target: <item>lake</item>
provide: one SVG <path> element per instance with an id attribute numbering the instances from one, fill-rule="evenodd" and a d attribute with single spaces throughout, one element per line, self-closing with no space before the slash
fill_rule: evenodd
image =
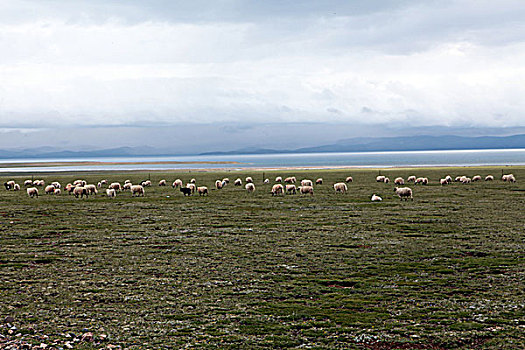
<path id="1" fill-rule="evenodd" d="M 251 155 L 220 155 L 123 157 L 104 157 L 61 159 L 6 159 L 0 160 L 0 171 L 5 172 L 93 171 L 112 170 L 165 170 L 188 169 L 228 169 L 232 170 L 248 168 L 311 168 L 366 167 L 413 167 L 436 166 L 525 165 L 525 149 L 507 149 L 503 150 L 462 150 L 428 151 L 365 152 L 333 153 L 275 154 Z M 109 164 L 84 165 L 72 163 L 53 166 L 17 166 L 10 163 L 17 163 L 90 162 L 101 162 Z M 163 162 L 182 162 L 168 164 Z M 139 164 L 148 162 L 156 164 Z"/>

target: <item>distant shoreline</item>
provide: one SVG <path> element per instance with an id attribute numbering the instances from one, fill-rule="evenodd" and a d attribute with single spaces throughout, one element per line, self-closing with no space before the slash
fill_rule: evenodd
<path id="1" fill-rule="evenodd" d="M 129 161 L 117 162 L 89 161 L 65 161 L 61 162 L 57 162 L 22 162 L 0 163 L 0 168 L 14 168 L 39 167 L 82 166 L 100 166 L 123 165 L 149 165 L 172 164 L 242 164 L 235 161 L 143 161 L 133 162 Z"/>

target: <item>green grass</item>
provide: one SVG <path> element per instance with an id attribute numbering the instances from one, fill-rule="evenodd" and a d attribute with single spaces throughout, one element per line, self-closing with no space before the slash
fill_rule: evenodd
<path id="1" fill-rule="evenodd" d="M 111 200 L 100 195 L 81 200 L 65 194 L 30 198 L 25 193 L 0 190 L 0 315 L 13 316 L 19 333 L 28 333 L 25 340 L 40 344 L 35 335 L 46 335 L 60 343 L 87 331 L 110 336 L 101 344 L 76 343 L 74 348 L 100 348 L 111 343 L 132 349 L 145 348 L 308 348 L 447 349 L 452 348 L 525 349 L 524 287 L 525 167 L 507 167 L 519 180 L 515 185 L 497 181 L 440 187 L 439 177 L 490 173 L 500 178 L 501 168 L 466 168 L 387 169 L 380 172 L 392 178 L 414 174 L 431 178 L 430 186 L 413 186 L 414 201 L 402 202 L 393 195 L 393 185 L 374 182 L 378 169 L 266 171 L 266 177 L 295 175 L 298 179 L 323 177 L 325 185 L 315 186 L 315 196 L 271 197 L 269 185 L 262 185 L 262 172 L 151 172 L 154 187 L 146 188 L 146 197 L 132 198 L 128 191 Z M 209 197 L 183 197 L 179 191 L 154 185 L 162 178 L 169 180 L 197 178 L 197 183 L 212 188 L 215 180 L 228 176 L 232 183 L 223 190 L 211 190 Z M 129 178 L 133 183 L 148 177 L 145 172 L 110 173 L 96 174 L 42 174 L 47 183 L 57 180 L 64 185 L 80 177 L 93 184 L 103 178 L 122 182 Z M 257 188 L 253 195 L 233 186 L 233 179 L 253 175 Z M 349 174 L 355 178 L 346 195 L 334 194 L 332 184 L 345 179 Z M 382 203 L 369 202 L 373 192 L 384 198 Z M 14 177 L 21 185 L 26 176 Z M 4 174 L 2 182 L 12 178 Z"/>

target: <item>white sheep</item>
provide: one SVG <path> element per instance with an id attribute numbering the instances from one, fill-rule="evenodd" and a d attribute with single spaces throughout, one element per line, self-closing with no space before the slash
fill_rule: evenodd
<path id="1" fill-rule="evenodd" d="M 61 187 L 61 184 L 60 183 L 55 181 L 56 182 L 52 182 L 51 185 L 58 189 L 62 188 Z"/>
<path id="2" fill-rule="evenodd" d="M 293 184 L 288 184 L 285 186 L 286 194 L 296 194 L 296 186 Z"/>
<path id="3" fill-rule="evenodd" d="M 300 194 L 308 194 L 313 195 L 314 193 L 314 191 L 313 186 L 300 186 L 298 187 Z"/>
<path id="4" fill-rule="evenodd" d="M 82 197 L 84 196 L 88 197 L 88 193 L 86 189 L 86 188 L 80 186 L 73 188 L 73 193 L 77 199 L 80 195 L 80 198 L 84 198 Z"/>
<path id="5" fill-rule="evenodd" d="M 145 195 L 145 191 L 143 186 L 141 185 L 132 185 L 130 189 L 131 191 L 132 197 L 136 196 L 135 195 L 139 196 L 143 196 Z"/>
<path id="6" fill-rule="evenodd" d="M 449 184 L 453 182 L 453 180 L 451 176 L 449 175 L 448 174 L 445 178 L 445 179 Z"/>
<path id="7" fill-rule="evenodd" d="M 111 198 L 115 198 L 116 197 L 116 193 L 115 189 L 108 189 L 110 188 L 106 189 L 106 196 Z"/>
<path id="8" fill-rule="evenodd" d="M 354 177 L 348 176 L 345 181 L 346 183 L 353 182 L 353 178 Z"/>
<path id="9" fill-rule="evenodd" d="M 36 196 L 37 198 L 38 196 L 38 189 L 35 187 L 29 187 L 31 188 L 27 188 L 27 192 L 28 196 L 32 198 Z"/>
<path id="10" fill-rule="evenodd" d="M 13 185 L 13 190 L 15 191 L 19 191 L 20 189 L 20 185 L 15 183 L 14 187 Z"/>
<path id="11" fill-rule="evenodd" d="M 33 183 L 33 181 L 28 179 L 29 180 L 25 180 L 24 182 L 24 186 L 31 186 Z"/>
<path id="12" fill-rule="evenodd" d="M 253 183 L 253 181 L 252 177 L 246 177 L 245 180 L 246 183 Z"/>
<path id="13" fill-rule="evenodd" d="M 167 184 L 166 180 L 165 179 L 161 179 L 158 184 L 158 186 L 166 186 Z"/>
<path id="14" fill-rule="evenodd" d="M 416 179 L 414 183 L 417 184 L 427 185 L 429 181 L 428 178 L 424 177 L 420 177 Z"/>
<path id="15" fill-rule="evenodd" d="M 148 187 L 152 185 L 152 182 L 149 180 L 145 180 L 147 181 L 144 181 L 140 184 L 144 187 Z"/>
<path id="16" fill-rule="evenodd" d="M 375 194 L 373 194 L 371 198 L 371 201 L 374 202 L 378 201 L 382 201 L 382 198 L 379 196 Z"/>
<path id="17" fill-rule="evenodd" d="M 122 188 L 121 184 L 117 182 L 114 182 L 109 185 L 110 190 L 111 189 L 113 189 L 118 192 L 122 190 Z"/>
<path id="18" fill-rule="evenodd" d="M 282 183 L 283 180 L 281 176 L 277 176 L 275 179 L 275 182 L 278 183 Z"/>
<path id="19" fill-rule="evenodd" d="M 84 187 L 90 195 L 95 194 L 95 195 L 98 194 L 98 191 L 95 185 L 91 184 L 89 184 Z"/>
<path id="20" fill-rule="evenodd" d="M 61 189 L 60 188 L 56 188 L 54 191 L 54 195 L 60 195 L 61 193 Z"/>
<path id="21" fill-rule="evenodd" d="M 182 187 L 183 185 L 183 183 L 181 179 L 177 179 L 173 182 L 172 186 L 173 188 Z"/>
<path id="22" fill-rule="evenodd" d="M 269 184 L 270 182 L 270 181 L 267 177 L 265 180 L 264 178 L 263 184 Z"/>
<path id="23" fill-rule="evenodd" d="M 194 178 L 193 178 L 188 182 L 195 184 L 196 183 L 196 179 Z"/>
<path id="24" fill-rule="evenodd" d="M 472 177 L 472 182 L 475 182 L 483 180 L 481 179 L 483 178 L 479 175 L 476 175 Z"/>
<path id="25" fill-rule="evenodd" d="M 122 188 L 124 190 L 130 190 L 132 185 L 134 185 L 130 182 L 127 182 L 126 184 L 125 182 Z"/>
<path id="26" fill-rule="evenodd" d="M 108 183 L 108 180 L 107 179 L 103 179 L 99 182 L 103 185 L 104 185 Z"/>
<path id="27" fill-rule="evenodd" d="M 335 183 L 333 187 L 336 193 L 343 193 L 343 194 L 347 192 L 348 190 L 348 188 L 346 184 L 342 182 L 338 182 L 340 183 Z"/>
<path id="28" fill-rule="evenodd" d="M 45 187 L 45 193 L 48 194 L 53 194 L 55 189 L 55 187 L 51 185 L 49 185 Z"/>
<path id="29" fill-rule="evenodd" d="M 387 177 L 385 177 L 383 181 L 385 183 L 389 183 L 390 181 L 391 180 Z"/>
<path id="30" fill-rule="evenodd" d="M 199 186 L 201 187 L 197 187 L 197 193 L 201 196 L 208 195 L 208 188 L 205 186 Z"/>
<path id="31" fill-rule="evenodd" d="M 273 186 L 271 191 L 272 195 L 272 196 L 281 195 L 283 195 L 284 191 L 282 184 L 276 184 L 274 185 Z"/>
<path id="32" fill-rule="evenodd" d="M 397 177 L 396 179 L 395 177 L 394 184 L 399 185 L 404 185 L 404 179 L 401 177 Z"/>
<path id="33" fill-rule="evenodd" d="M 242 186 L 242 180 L 239 178 L 238 178 L 234 181 L 234 185 L 237 186 Z"/>
<path id="34" fill-rule="evenodd" d="M 442 178 L 441 180 L 440 178 L 440 185 L 443 186 L 449 184 L 449 183 L 446 178 Z"/>
<path id="35" fill-rule="evenodd" d="M 132 183 L 131 180 L 127 179 L 123 182 L 125 183 L 123 184 Z"/>
<path id="36" fill-rule="evenodd" d="M 398 195 L 401 200 L 406 199 L 404 200 L 408 200 L 409 198 L 413 200 L 412 189 L 408 187 L 404 187 L 400 188 L 399 187 L 395 187 L 394 190 L 394 192 Z"/>
<path id="37" fill-rule="evenodd" d="M 252 183 L 247 183 L 245 186 L 246 191 L 249 192 L 254 192 L 255 190 L 255 185 Z"/>
<path id="38" fill-rule="evenodd" d="M 187 189 L 188 187 L 191 191 L 191 193 L 195 193 L 196 189 L 196 185 L 193 183 L 188 183 L 186 186 Z"/>
<path id="39" fill-rule="evenodd" d="M 284 179 L 284 182 L 289 184 L 293 184 L 297 182 L 295 181 L 297 181 L 295 176 L 291 176 L 293 177 L 288 177 Z"/>
<path id="40" fill-rule="evenodd" d="M 323 184 L 323 180 L 322 178 L 318 178 L 318 180 L 317 178 L 315 182 L 316 184 L 317 185 L 321 185 Z"/>
<path id="41" fill-rule="evenodd" d="M 102 187 L 102 183 L 100 182 L 97 183 L 97 188 L 101 188 Z"/>
<path id="42" fill-rule="evenodd" d="M 384 182 L 385 178 L 385 176 L 379 175 L 376 177 L 376 182 Z"/>
<path id="43" fill-rule="evenodd" d="M 301 179 L 301 186 L 308 186 L 313 187 L 313 185 L 312 181 L 307 179 L 303 179 L 302 181 Z"/>
<path id="44" fill-rule="evenodd" d="M 223 182 L 221 180 L 216 180 L 215 183 L 216 190 L 217 188 L 218 190 L 223 188 Z"/>
<path id="45" fill-rule="evenodd" d="M 460 181 L 461 183 L 466 184 L 471 183 L 472 179 L 471 181 L 471 178 L 464 176 L 462 177 L 461 177 Z"/>
<path id="46" fill-rule="evenodd" d="M 488 175 L 485 177 L 485 181 L 494 181 L 494 176 L 490 175 Z"/>
<path id="47" fill-rule="evenodd" d="M 514 182 L 512 183 L 516 182 L 516 179 L 513 174 L 507 174 L 502 176 L 502 180 L 505 182 Z"/>
<path id="48" fill-rule="evenodd" d="M 414 175 L 412 175 L 407 178 L 407 182 L 415 182 L 416 178 L 416 176 Z"/>
<path id="49" fill-rule="evenodd" d="M 230 180 L 229 178 L 223 178 L 222 182 L 226 184 L 229 184 Z"/>

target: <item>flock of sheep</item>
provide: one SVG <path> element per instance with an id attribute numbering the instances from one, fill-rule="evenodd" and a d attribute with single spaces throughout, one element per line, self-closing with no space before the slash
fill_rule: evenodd
<path id="1" fill-rule="evenodd" d="M 100 181 L 96 184 L 89 184 L 84 180 L 80 179 L 66 185 L 63 190 L 79 198 L 87 197 L 91 195 L 97 195 L 99 190 L 104 190 L 107 197 L 116 197 L 119 192 L 128 191 L 134 196 L 145 196 L 145 187 L 153 186 L 151 180 L 145 180 L 133 185 L 130 180 L 125 180 L 123 185 L 118 182 L 109 182 L 105 179 Z M 314 195 L 314 185 L 323 185 L 323 179 L 318 177 L 315 181 L 304 179 L 298 182 L 295 176 L 284 178 L 277 176 L 271 189 L 272 196 L 301 194 L 306 195 Z M 43 187 L 45 194 L 58 195 L 62 193 L 62 185 L 58 182 L 53 182 L 46 186 L 44 180 L 24 180 L 24 186 L 29 197 L 39 197 L 38 187 Z M 174 189 L 178 188 L 185 197 L 196 193 L 203 197 L 209 194 L 208 186 L 196 186 L 196 179 L 192 178 L 185 186 L 181 179 L 177 179 L 171 184 Z M 413 199 L 413 190 L 408 187 L 398 187 L 405 185 L 405 181 L 402 177 L 396 177 L 393 182 L 396 186 L 393 191 L 402 200 Z M 459 176 L 454 179 L 449 175 L 439 180 L 441 186 L 456 182 L 466 184 L 482 180 L 481 176 L 477 175 L 470 178 L 466 176 Z M 344 194 L 349 190 L 347 184 L 353 182 L 353 178 L 349 176 L 343 181 L 333 184 L 334 192 Z M 428 185 L 430 180 L 426 177 L 409 176 L 406 181 L 415 185 Z M 247 192 L 254 192 L 256 187 L 252 177 L 248 176 L 244 180 L 244 187 Z M 215 180 L 215 189 L 219 191 L 230 184 L 229 178 Z M 13 180 L 4 183 L 6 190 L 20 191 L 22 187 Z M 507 174 L 502 176 L 501 180 L 505 182 L 517 182 L 514 174 Z M 390 183 L 390 179 L 382 175 L 376 176 L 376 182 Z M 243 181 L 240 177 L 233 182 L 234 186 L 243 186 Z M 371 198 L 373 202 L 383 201 L 380 196 L 373 194 Z M 167 180 L 163 179 L 158 182 L 158 186 L 168 186 Z M 494 176 L 488 175 L 483 179 L 487 181 L 494 181 Z M 262 183 L 266 185 L 270 184 L 270 179 L 266 178 Z"/>

